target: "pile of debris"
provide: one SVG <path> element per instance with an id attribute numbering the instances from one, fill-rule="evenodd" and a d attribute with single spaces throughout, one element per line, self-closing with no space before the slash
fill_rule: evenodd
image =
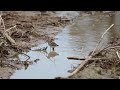
<path id="1" fill-rule="evenodd" d="M 0 55 L 1 57 L 4 56 L 11 54 L 10 56 L 13 55 L 13 51 L 14 53 L 18 52 L 21 53 L 21 52 L 30 50 L 31 47 L 35 45 L 35 42 L 40 40 L 41 39 L 46 40 L 50 38 L 49 32 L 53 32 L 54 33 L 52 30 L 48 32 L 47 29 L 49 26 L 53 28 L 52 29 L 55 27 L 65 26 L 66 23 L 68 23 L 68 21 L 64 22 L 66 21 L 63 20 L 59 17 L 47 14 L 48 15 L 42 15 L 41 13 L 37 12 L 36 14 L 32 15 L 25 15 L 21 13 L 25 13 L 26 12 L 12 11 L 4 11 L 0 17 L 0 45 L 1 51 Z"/>
<path id="2" fill-rule="evenodd" d="M 59 27 L 64 27 L 67 23 L 68 25 L 68 21 L 63 19 L 62 18 L 57 16 L 53 14 L 47 13 L 45 15 L 45 12 L 34 11 L 28 12 L 30 11 L 2 11 L 1 15 L 0 16 L 0 66 L 1 70 L 3 70 L 0 74 L 1 77 L 0 78 L 2 78 L 6 75 L 2 75 L 3 72 L 5 72 L 7 73 L 7 71 L 4 71 L 4 70 L 8 70 L 8 71 L 9 72 L 9 70 L 13 71 L 18 70 L 24 67 L 26 70 L 28 67 L 28 66 L 33 64 L 40 60 L 37 59 L 35 60 L 30 60 L 30 57 L 26 54 L 23 52 L 27 52 L 32 49 L 30 48 L 34 46 L 35 46 L 42 41 L 46 41 L 51 38 L 55 38 L 53 37 L 59 32 L 61 28 Z M 28 58 L 25 60 L 20 60 L 19 55 L 23 55 Z M 6 78 L 10 78 L 11 77 L 4 77 Z M 6 74 L 9 76 L 8 74 L 10 73 Z M 12 75 L 11 73 L 10 75 Z"/>

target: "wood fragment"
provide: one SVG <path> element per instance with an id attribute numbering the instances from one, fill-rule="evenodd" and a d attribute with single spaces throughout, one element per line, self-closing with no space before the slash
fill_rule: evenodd
<path id="1" fill-rule="evenodd" d="M 108 60 L 113 58 L 92 58 L 90 59 L 89 60 L 89 61 L 93 61 L 100 60 Z M 81 58 L 71 57 L 67 57 L 68 60 L 85 60 L 85 58 Z"/>
<path id="2" fill-rule="evenodd" d="M 85 60 L 85 58 L 81 58 L 73 57 L 67 57 L 67 59 L 78 60 Z"/>
<path id="3" fill-rule="evenodd" d="M 5 36 L 11 43 L 16 45 L 16 42 L 13 40 L 15 39 L 13 39 L 6 33 L 4 33 Z"/>
<path id="4" fill-rule="evenodd" d="M 16 28 L 16 25 L 10 28 L 5 30 L 5 33 L 14 28 Z"/>

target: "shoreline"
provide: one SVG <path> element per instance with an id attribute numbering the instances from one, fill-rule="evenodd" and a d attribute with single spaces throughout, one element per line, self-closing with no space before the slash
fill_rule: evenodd
<path id="1" fill-rule="evenodd" d="M 31 64 L 37 61 L 38 60 L 32 60 L 24 62 L 18 62 L 14 63 L 14 62 L 9 63 L 11 59 L 9 58 L 16 58 L 16 60 L 20 60 L 18 59 L 18 55 L 23 53 L 24 52 L 28 52 L 32 49 L 30 48 L 46 42 L 49 39 L 54 39 L 57 34 L 62 31 L 63 27 L 69 24 L 69 21 L 65 20 L 62 20 L 61 17 L 59 17 L 53 13 L 52 12 L 44 13 L 37 11 L 3 11 L 2 14 L 2 19 L 4 20 L 5 28 L 8 29 L 15 26 L 16 24 L 16 28 L 14 28 L 8 31 L 8 33 L 7 33 L 10 38 L 11 39 L 15 41 L 16 45 L 9 41 L 9 38 L 3 37 L 5 36 L 1 33 L 3 32 L 1 28 L 0 33 L 0 39 L 1 37 L 0 44 L 1 51 L 0 54 L 0 70 L 0 78 L 3 79 L 10 79 L 11 75 L 15 73 L 16 69 L 19 70 L 23 68 L 23 67 L 27 68 L 26 64 Z"/>

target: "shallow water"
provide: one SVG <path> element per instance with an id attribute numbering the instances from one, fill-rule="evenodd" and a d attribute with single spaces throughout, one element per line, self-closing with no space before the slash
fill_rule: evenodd
<path id="1" fill-rule="evenodd" d="M 30 56 L 32 60 L 35 59 L 39 58 L 41 60 L 36 63 L 32 65 L 31 65 L 25 70 L 24 68 L 20 70 L 16 70 L 14 74 L 11 77 L 11 79 L 50 79 L 54 78 L 58 76 L 62 76 L 65 77 L 69 75 L 70 73 L 67 71 L 70 70 L 75 66 L 76 66 L 82 62 L 82 61 L 73 60 L 69 60 L 66 58 L 70 56 L 81 57 L 86 57 L 89 53 L 91 51 L 94 49 L 96 44 L 99 40 L 104 31 L 113 23 L 114 23 L 113 17 L 100 15 L 94 15 L 94 16 L 87 14 L 85 14 L 78 17 L 74 20 L 73 24 L 64 28 L 63 31 L 58 34 L 55 38 L 56 38 L 55 41 L 59 46 L 55 48 L 55 52 L 51 51 L 50 52 L 50 47 L 48 47 L 47 52 L 48 53 L 44 53 L 37 51 L 32 51 L 33 50 L 37 48 L 45 47 L 49 45 L 46 43 L 42 45 L 36 46 L 38 47 L 33 47 L 31 51 L 26 54 Z M 100 47 L 103 45 L 106 45 L 110 38 L 115 36 L 119 33 L 111 33 L 114 31 L 109 31 L 111 32 L 107 33 Z M 25 57 L 21 56 L 19 57 L 23 58 Z"/>

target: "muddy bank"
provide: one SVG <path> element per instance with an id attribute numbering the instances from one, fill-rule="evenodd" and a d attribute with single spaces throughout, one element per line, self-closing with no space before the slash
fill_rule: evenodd
<path id="1" fill-rule="evenodd" d="M 112 19 L 108 18 L 112 15 L 110 14 L 106 14 L 109 12 L 104 12 L 106 16 L 105 15 L 105 18 L 103 14 L 100 15 L 101 12 L 90 12 L 80 13 L 83 19 L 81 19 L 77 18 L 74 28 L 70 29 L 67 29 L 62 32 L 63 34 L 61 35 L 62 39 L 55 37 L 58 38 L 54 41 L 60 46 L 57 49 L 56 47 L 56 51 L 59 55 L 55 58 L 57 59 L 53 58 L 56 62 L 53 64 L 57 63 L 57 67 L 55 67 L 55 69 L 50 68 L 49 65 L 52 67 L 52 63 L 49 63 L 49 59 L 51 56 L 55 57 L 50 54 L 49 47 L 47 49 L 48 54 L 45 53 L 45 55 L 41 55 L 42 53 L 38 54 L 37 52 L 31 51 L 35 49 L 30 47 L 41 44 L 35 48 L 39 48 L 38 50 L 43 50 L 43 49 L 39 47 L 42 47 L 42 43 L 46 42 L 49 39 L 54 38 L 55 35 L 62 30 L 61 28 L 65 26 L 65 25 L 69 23 L 69 19 L 64 18 L 64 16 L 69 16 L 70 19 L 74 19 L 72 18 L 77 15 L 77 13 L 72 16 L 71 14 L 74 12 L 66 12 L 66 11 L 61 14 L 60 17 L 51 12 L 25 12 L 21 11 L 21 12 L 10 12 L 3 12 L 3 13 L 2 17 L 5 23 L 5 26 L 7 29 L 13 27 L 14 25 L 18 26 L 16 28 L 9 30 L 8 31 L 8 36 L 9 36 L 15 41 L 17 45 L 14 45 L 6 36 L 2 35 L 3 33 L 1 29 L 1 65 L 1 73 L 1 78 L 12 78 L 43 78 L 41 74 L 43 74 L 44 78 L 49 78 L 51 74 L 52 78 L 53 78 L 60 75 L 61 73 L 66 72 L 71 68 L 71 69 L 76 67 L 80 62 L 78 61 L 77 65 L 72 65 L 65 63 L 69 60 L 65 58 L 68 56 L 75 55 L 81 56 L 85 56 L 80 54 L 84 53 L 82 54 L 88 54 L 92 49 L 86 48 L 86 50 L 84 49 L 83 48 L 84 52 L 80 52 L 82 51 L 80 47 L 81 47 L 83 43 L 87 43 L 83 46 L 88 47 L 87 45 L 94 48 L 93 39 L 98 40 L 100 39 L 95 39 L 100 37 L 97 37 L 102 35 L 95 34 L 96 30 L 98 34 L 104 32 L 104 28 L 108 28 L 106 27 L 109 26 L 110 21 L 112 21 Z M 95 67 L 96 71 L 93 69 L 95 65 L 93 62 L 94 60 L 91 60 L 93 61 L 87 63 L 83 69 L 84 70 L 86 70 L 81 75 L 86 77 L 81 77 L 84 78 L 95 78 L 97 78 L 92 75 L 95 74 L 98 69 L 98 72 L 104 74 L 106 70 L 101 70 L 100 66 Z M 106 54 L 104 58 L 104 59 L 101 56 L 102 55 L 104 56 L 105 52 L 102 52 L 102 53 L 99 57 L 102 60 L 108 60 L 108 58 L 106 59 Z M 37 58 L 38 58 L 37 55 L 39 56 L 40 61 L 41 62 L 37 62 L 38 60 L 33 60 Z M 91 74 L 86 74 L 85 76 L 86 71 L 88 73 L 89 71 L 93 73 Z M 97 20 L 96 16 L 99 16 L 102 20 L 98 19 Z M 110 78 L 110 76 L 105 74 L 105 76 L 108 76 L 105 78 Z M 97 24 L 96 25 L 97 22 L 95 21 L 102 21 Z M 67 37 L 71 34 L 72 34 L 71 37 Z M 82 36 L 78 38 L 75 37 L 78 36 Z M 92 38 L 87 39 L 89 38 L 88 37 L 92 36 Z M 62 46 L 61 41 L 64 42 Z M 88 69 L 84 68 L 86 67 L 90 67 Z M 73 54 L 70 54 L 72 51 L 73 50 Z M 67 68 L 66 70 L 67 64 L 69 68 Z M 46 47 L 47 45 L 43 45 L 44 48 L 44 46 Z M 93 58 L 98 58 L 97 56 Z M 95 61 L 99 61 L 100 59 L 99 59 Z M 96 76 L 100 77 L 101 76 L 97 75 Z M 80 40 L 83 38 L 83 41 Z M 80 35 L 79 33 L 78 31 L 80 31 Z M 98 62 L 101 66 L 100 62 Z M 99 71 L 100 68 L 101 71 Z M 101 26 L 96 26 L 99 25 Z M 68 32 L 70 31 L 71 33 Z M 86 37 L 84 38 L 85 35 Z M 70 38 L 72 39 L 67 39 Z M 80 43 L 75 43 L 78 42 Z M 76 48 L 73 47 L 75 46 Z M 20 57 L 22 56 L 23 58 Z M 25 61 L 24 59 L 25 56 Z"/>
<path id="2" fill-rule="evenodd" d="M 98 53 L 91 58 L 97 58 L 92 60 L 91 60 L 87 63 L 84 65 L 84 67 L 75 74 L 67 78 L 72 79 L 119 79 L 120 77 L 120 39 L 119 37 L 117 38 L 112 38 L 111 42 L 109 42 L 107 46 Z"/>
<path id="3" fill-rule="evenodd" d="M 14 70 L 19 70 L 23 68 L 27 69 L 28 65 L 32 65 L 32 64 L 37 62 L 37 60 L 30 60 L 30 63 L 28 60 L 29 58 L 30 57 L 25 54 L 22 52 L 27 52 L 29 51 L 31 47 L 35 46 L 41 43 L 44 43 L 50 39 L 54 38 L 56 34 L 62 30 L 62 28 L 68 24 L 69 24 L 69 20 L 66 18 L 67 19 L 62 19 L 62 18 L 55 15 L 55 14 L 51 12 L 47 12 L 30 11 L 32 12 L 26 11 L 2 11 L 2 16 L 1 16 L 4 22 L 5 27 L 4 29 L 3 25 L 1 22 L 0 29 L 0 50 L 1 48 L 0 55 L 0 67 L 1 65 L 0 72 L 0 78 L 6 79 L 10 78 L 10 76 L 16 71 Z M 23 61 L 22 64 L 18 57 L 19 54 L 21 54 L 27 57 L 28 59 Z M 7 36 L 9 37 L 5 37 L 4 32 L 5 28 L 7 30 Z M 15 28 L 11 29 L 9 28 L 13 27 L 16 26 Z M 16 44 L 12 43 L 13 39 Z M 17 62 L 14 62 L 15 61 Z"/>

